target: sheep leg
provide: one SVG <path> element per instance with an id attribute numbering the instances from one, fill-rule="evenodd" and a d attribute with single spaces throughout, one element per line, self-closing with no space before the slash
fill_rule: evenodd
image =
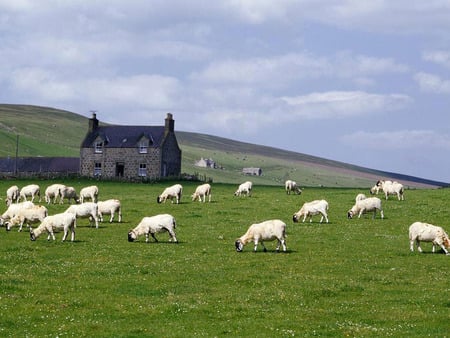
<path id="1" fill-rule="evenodd" d="M 418 251 L 422 253 L 423 252 L 420 246 L 420 242 L 417 238 L 416 240 L 416 244 Z"/>
<path id="2" fill-rule="evenodd" d="M 66 240 L 68 233 L 68 229 L 67 231 L 65 228 L 64 233 L 62 240 L 64 242 Z"/>
<path id="3" fill-rule="evenodd" d="M 167 230 L 169 233 L 170 237 L 170 241 L 173 240 L 175 242 L 177 242 L 176 236 L 173 230 L 171 230 L 167 229 Z"/>
<path id="4" fill-rule="evenodd" d="M 380 209 L 381 220 L 382 219 L 384 219 L 384 214 L 383 210 Z"/>
<path id="5" fill-rule="evenodd" d="M 111 211 L 111 215 L 109 223 L 112 223 L 114 218 L 114 211 Z"/>
<path id="6" fill-rule="evenodd" d="M 75 230 L 73 227 L 71 230 L 71 242 L 73 242 L 75 238 Z"/>
<path id="7" fill-rule="evenodd" d="M 120 223 L 122 220 L 121 208 L 120 210 L 119 208 L 118 215 L 118 222 Z"/>
<path id="8" fill-rule="evenodd" d="M 414 250 L 414 240 L 410 240 L 410 251 L 413 252 Z"/>
<path id="9" fill-rule="evenodd" d="M 278 239 L 278 244 L 276 250 L 278 253 L 281 245 L 283 248 L 284 253 L 287 250 L 285 240 L 283 239 Z"/>
<path id="10" fill-rule="evenodd" d="M 158 242 L 157 238 L 156 238 L 154 233 L 150 233 L 150 234 L 155 241 L 156 242 Z"/>

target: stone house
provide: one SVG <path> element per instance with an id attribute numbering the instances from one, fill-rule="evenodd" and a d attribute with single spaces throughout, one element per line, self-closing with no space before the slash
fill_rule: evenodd
<path id="1" fill-rule="evenodd" d="M 123 178 L 131 180 L 146 179 L 158 179 L 164 177 L 178 177 L 181 173 L 181 151 L 174 132 L 174 120 L 172 114 L 168 113 L 163 126 L 133 126 L 111 125 L 100 125 L 95 113 L 89 120 L 89 129 L 81 145 L 80 154 L 80 175 L 88 177 Z"/>
<path id="2" fill-rule="evenodd" d="M 248 175 L 261 176 L 262 174 L 262 169 L 260 168 L 251 167 L 247 168 L 243 168 L 242 173 Z"/>

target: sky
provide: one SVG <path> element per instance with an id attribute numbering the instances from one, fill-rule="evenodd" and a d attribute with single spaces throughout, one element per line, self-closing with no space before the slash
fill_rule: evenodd
<path id="1" fill-rule="evenodd" d="M 446 182 L 450 182 L 450 0 L 369 0 L 227 0 L 80 1 L 42 0 L 0 0 L 0 103 L 41 105 L 70 111 L 88 117 L 95 111 L 99 121 L 126 125 L 162 125 L 168 111 L 174 115 L 175 130 L 208 134 L 307 154 L 375 169 Z"/>

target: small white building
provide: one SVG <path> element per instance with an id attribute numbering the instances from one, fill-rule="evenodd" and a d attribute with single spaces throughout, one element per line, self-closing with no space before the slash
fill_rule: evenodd
<path id="1" fill-rule="evenodd" d="M 198 167 L 209 168 L 213 168 L 213 169 L 217 168 L 217 165 L 215 161 L 210 158 L 208 159 L 201 158 L 199 161 L 195 162 L 195 164 L 194 165 Z"/>
<path id="2" fill-rule="evenodd" d="M 260 168 L 251 167 L 249 168 L 243 168 L 242 173 L 247 175 L 260 176 L 262 175 L 262 169 Z"/>

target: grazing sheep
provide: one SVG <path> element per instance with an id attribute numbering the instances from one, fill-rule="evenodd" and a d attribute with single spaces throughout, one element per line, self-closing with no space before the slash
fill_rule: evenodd
<path id="1" fill-rule="evenodd" d="M 75 203 L 77 203 L 79 202 L 79 198 L 76 192 L 75 188 L 70 186 L 71 187 L 65 187 L 61 192 L 61 196 L 60 203 L 62 204 L 64 203 L 64 199 L 67 199 L 69 204 L 71 204 L 71 200 L 73 199 Z"/>
<path id="2" fill-rule="evenodd" d="M 301 194 L 302 193 L 301 189 L 300 189 L 295 181 L 290 180 L 286 180 L 285 185 L 285 189 L 287 194 L 291 194 L 291 192 L 293 192 L 297 194 Z"/>
<path id="3" fill-rule="evenodd" d="M 276 249 L 277 253 L 282 245 L 284 253 L 287 249 L 286 247 L 285 232 L 286 225 L 283 221 L 276 219 L 272 220 L 268 220 L 261 223 L 252 224 L 248 229 L 246 233 L 235 241 L 236 252 L 241 252 L 246 244 L 252 241 L 254 242 L 254 252 L 258 251 L 256 250 L 259 242 L 262 246 L 265 253 L 267 250 L 264 244 L 264 241 L 272 241 L 276 239 L 278 242 Z"/>
<path id="4" fill-rule="evenodd" d="M 305 222 L 306 218 L 309 217 L 311 223 L 312 221 L 312 216 L 316 215 L 321 214 L 320 224 L 323 220 L 325 218 L 327 224 L 329 222 L 327 214 L 329 207 L 327 200 L 315 200 L 310 202 L 305 202 L 299 211 L 293 215 L 293 222 L 297 223 L 303 215 L 303 221 L 301 222 Z"/>
<path id="5" fill-rule="evenodd" d="M 38 227 L 33 230 L 30 226 L 30 237 L 31 241 L 35 241 L 45 230 L 48 234 L 47 241 L 51 238 L 55 241 L 54 230 L 63 229 L 64 233 L 62 240 L 63 242 L 67 237 L 69 230 L 71 231 L 71 241 L 74 242 L 75 236 L 76 219 L 75 214 L 67 213 L 54 214 L 56 215 L 47 216 Z"/>
<path id="6" fill-rule="evenodd" d="M 95 222 L 95 227 L 98 228 L 98 207 L 96 203 L 92 202 L 87 202 L 77 205 L 72 205 L 64 212 L 73 214 L 78 218 L 89 218 L 91 223 L 92 218 Z"/>
<path id="7" fill-rule="evenodd" d="M 377 209 L 378 211 L 379 209 L 382 220 L 384 218 L 384 214 L 382 208 L 380 199 L 376 197 L 372 197 L 357 201 L 356 201 L 355 205 L 349 210 L 347 215 L 349 219 L 353 218 L 354 215 L 358 215 L 358 219 L 363 214 L 367 212 L 373 211 L 373 219 L 375 219 Z"/>
<path id="8" fill-rule="evenodd" d="M 6 205 L 9 206 L 10 206 L 11 203 L 17 203 L 20 195 L 20 190 L 17 185 L 14 185 L 7 189 L 6 194 Z"/>
<path id="9" fill-rule="evenodd" d="M 9 231 L 14 225 L 19 225 L 19 232 L 21 232 L 24 223 L 26 222 L 28 227 L 30 226 L 30 223 L 43 222 L 44 218 L 48 216 L 48 211 L 45 206 L 37 205 L 31 206 L 33 207 L 19 209 L 15 215 L 6 223 L 6 230 Z"/>
<path id="10" fill-rule="evenodd" d="M 11 204 L 8 208 L 0 217 L 0 225 L 2 225 L 7 221 L 14 217 L 22 209 L 28 208 L 32 208 L 34 205 L 34 203 L 30 201 L 24 201 L 26 202 L 22 202 Z"/>
<path id="11" fill-rule="evenodd" d="M 177 242 L 176 234 L 175 233 L 176 223 L 175 219 L 172 215 L 168 214 L 160 214 L 155 216 L 149 217 L 143 217 L 140 223 L 133 229 L 128 232 L 128 241 L 131 242 L 135 241 L 140 235 L 145 235 L 147 244 L 149 241 L 149 236 L 150 234 L 157 243 L 158 241 L 157 239 L 154 234 L 166 231 L 169 233 L 170 237 L 169 241 Z"/>
<path id="12" fill-rule="evenodd" d="M 53 184 L 49 186 L 48 186 L 45 191 L 45 200 L 49 205 L 51 202 L 52 197 L 53 199 L 53 204 L 56 204 L 57 197 L 58 199 L 59 197 L 61 202 L 61 192 L 65 187 L 65 185 L 61 184 Z"/>
<path id="13" fill-rule="evenodd" d="M 195 191 L 192 195 L 192 201 L 194 201 L 197 199 L 200 201 L 198 202 L 202 202 L 202 196 L 203 198 L 203 202 L 207 201 L 206 200 L 206 196 L 208 196 L 208 201 L 211 202 L 211 185 L 207 183 L 198 186 Z"/>
<path id="14" fill-rule="evenodd" d="M 432 252 L 435 253 L 435 246 L 440 246 L 447 256 L 450 254 L 447 249 L 450 248 L 450 240 L 448 235 L 442 227 L 426 223 L 420 222 L 415 222 L 409 227 L 409 231 L 410 249 L 412 253 L 414 250 L 414 241 L 416 244 L 419 252 L 423 252 L 420 246 L 420 241 L 427 242 L 432 242 Z"/>
<path id="15" fill-rule="evenodd" d="M 24 186 L 20 191 L 20 195 L 18 200 L 19 202 L 22 198 L 25 201 L 27 201 L 27 197 L 30 196 L 31 198 L 31 202 L 34 202 L 35 195 L 39 197 L 39 202 L 41 202 L 40 189 L 39 185 L 33 184 L 29 184 L 31 185 Z"/>
<path id="16" fill-rule="evenodd" d="M 157 198 L 157 203 L 165 203 L 167 199 L 170 199 L 173 204 L 173 202 L 174 197 L 176 200 L 176 204 L 179 204 L 181 200 L 183 188 L 181 184 L 176 184 L 174 185 L 169 187 L 165 189 L 164 190 L 161 195 L 160 194 Z"/>
<path id="17" fill-rule="evenodd" d="M 101 223 L 102 221 L 103 223 L 103 215 L 106 214 L 112 215 L 110 217 L 110 221 L 108 222 L 112 223 L 114 216 L 117 211 L 118 215 L 118 222 L 121 222 L 122 218 L 121 207 L 121 202 L 117 199 L 108 199 L 110 200 L 103 201 L 99 201 L 97 202 L 98 210 L 98 215 Z"/>
<path id="18" fill-rule="evenodd" d="M 360 193 L 356 196 L 355 201 L 355 202 L 366 199 L 367 198 L 365 194 L 361 193 Z"/>
<path id="19" fill-rule="evenodd" d="M 397 195 L 399 201 L 400 200 L 404 200 L 404 187 L 401 183 L 394 181 L 395 182 L 381 180 L 377 182 L 377 186 L 378 186 L 382 189 L 385 194 L 385 197 L 387 201 L 389 195 Z"/>
<path id="20" fill-rule="evenodd" d="M 252 190 L 252 185 L 253 185 L 251 181 L 247 181 L 241 184 L 240 184 L 238 188 L 234 194 L 234 196 L 239 196 L 244 195 L 251 196 Z"/>
<path id="21" fill-rule="evenodd" d="M 90 198 L 92 203 L 93 202 L 96 203 L 98 198 L 99 190 L 97 186 L 96 185 L 92 185 L 92 186 L 85 187 L 81 189 L 80 194 L 80 203 L 84 203 L 85 199 Z"/>

